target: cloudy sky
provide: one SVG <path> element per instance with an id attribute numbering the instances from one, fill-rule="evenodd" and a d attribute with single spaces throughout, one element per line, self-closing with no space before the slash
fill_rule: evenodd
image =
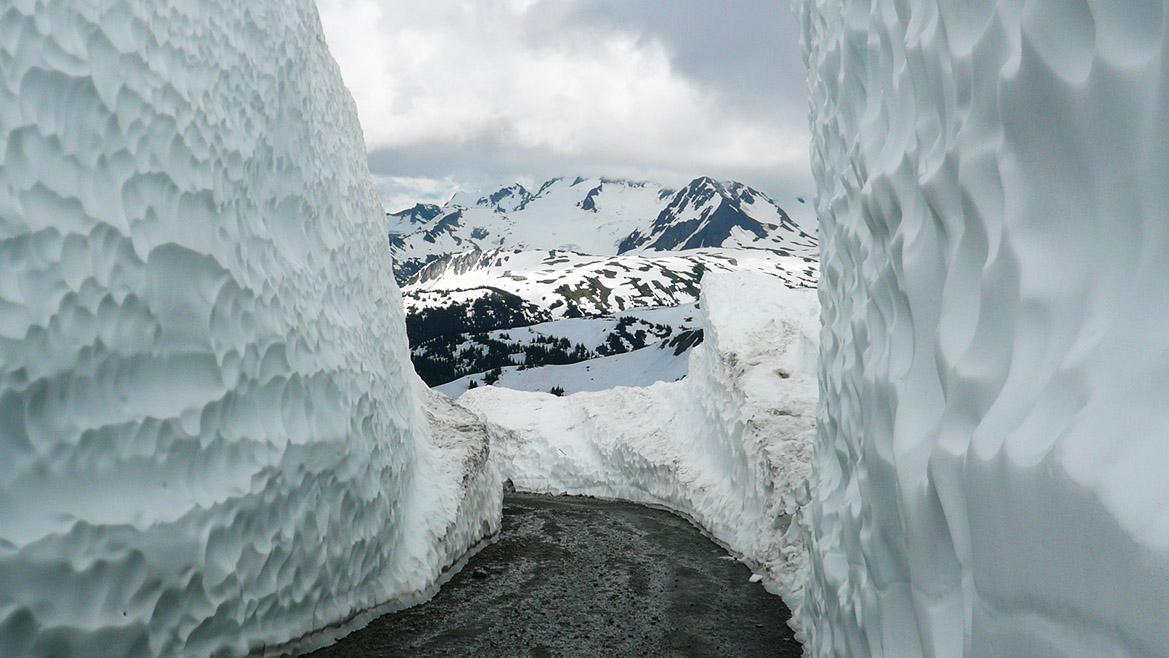
<path id="1" fill-rule="evenodd" d="M 389 211 L 417 200 L 443 201 L 457 188 L 480 189 L 517 180 L 535 184 L 553 176 L 602 175 L 649 179 L 679 185 L 698 175 L 740 180 L 782 198 L 811 193 L 805 84 L 796 26 L 786 0 L 317 0 L 327 39 L 358 105 L 374 174 Z"/>

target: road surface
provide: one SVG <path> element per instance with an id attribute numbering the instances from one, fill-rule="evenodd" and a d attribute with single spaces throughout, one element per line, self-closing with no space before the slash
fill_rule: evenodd
<path id="1" fill-rule="evenodd" d="M 505 497 L 503 527 L 498 541 L 482 550 L 427 603 L 379 618 L 333 645 L 309 654 L 313 658 L 383 658 L 395 656 L 467 656 L 475 658 L 640 656 L 762 656 L 799 657 L 802 651 L 785 622 L 791 616 L 781 600 L 748 580 L 752 573 L 683 519 L 666 512 L 636 505 L 581 498 L 511 495 Z"/>

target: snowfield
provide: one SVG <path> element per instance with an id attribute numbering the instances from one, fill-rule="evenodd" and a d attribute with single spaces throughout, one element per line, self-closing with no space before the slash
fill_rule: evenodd
<path id="1" fill-rule="evenodd" d="M 606 315 L 629 309 L 656 306 L 674 306 L 692 303 L 698 298 L 699 285 L 705 273 L 750 270 L 769 272 L 781 277 L 790 286 L 814 287 L 819 275 L 819 262 L 810 257 L 785 256 L 772 251 L 709 248 L 675 252 L 656 252 L 615 256 L 594 256 L 564 251 L 512 251 L 468 252 L 437 261 L 418 272 L 402 289 L 407 310 L 412 313 L 477 298 L 489 289 L 502 290 L 548 312 L 553 319 L 583 315 L 587 316 Z"/>
<path id="2" fill-rule="evenodd" d="M 788 289 L 780 278 L 753 271 L 708 276 L 703 282 L 701 312 L 706 340 L 691 352 L 688 377 L 676 382 L 581 393 L 564 397 L 484 386 L 464 393 L 459 402 L 486 418 L 503 478 L 510 478 L 519 490 L 597 496 L 663 506 L 687 516 L 738 555 L 762 576 L 768 588 L 796 609 L 800 601 L 806 558 L 798 517 L 807 495 L 817 398 L 818 303 L 814 291 Z"/>
<path id="3" fill-rule="evenodd" d="M 659 344 L 629 352 L 591 359 L 571 364 L 547 365 L 525 369 L 516 366 L 504 367 L 498 381 L 491 385 L 515 390 L 549 392 L 554 387 L 559 387 L 569 394 L 584 391 L 598 391 L 620 386 L 632 387 L 645 386 L 661 381 L 675 381 L 687 375 L 690 349 L 684 349 L 681 353 L 667 344 Z M 484 374 L 467 375 L 451 382 L 437 386 L 433 389 L 456 398 L 467 392 L 473 380 L 477 386 L 484 383 Z"/>
<path id="4" fill-rule="evenodd" d="M 506 340 L 517 349 L 513 357 L 517 365 L 505 367 L 495 385 L 520 390 L 548 392 L 555 385 L 569 393 L 600 390 L 617 386 L 646 386 L 658 381 L 674 381 L 686 375 L 690 348 L 701 340 L 701 319 L 696 302 L 679 306 L 632 309 L 611 317 L 563 319 L 529 326 L 486 332 L 485 337 L 496 340 Z M 621 321 L 630 323 L 623 333 L 638 331 L 665 334 L 663 338 L 647 333 L 648 346 L 623 353 L 591 358 L 577 363 L 531 367 L 518 365 L 524 361 L 522 347 L 542 339 L 563 339 L 596 353 L 612 341 Z M 468 389 L 473 380 L 477 385 L 485 383 L 483 373 L 469 375 L 435 387 L 439 391 L 456 398 Z M 475 345 L 473 336 L 459 347 L 465 348 Z"/>
<path id="5" fill-rule="evenodd" d="M 420 600 L 434 588 L 447 567 L 499 527 L 501 486 L 481 423 L 425 389 L 410 367 L 403 315 L 354 107 L 325 44 L 311 1 L 49 2 L 7 4 L 0 53 L 0 137 L 7 146 L 0 177 L 0 651 L 4 657 L 240 656 L 320 642 L 377 611 Z"/>
<path id="6" fill-rule="evenodd" d="M 797 2 L 812 81 L 813 164 L 818 182 L 823 274 L 822 397 L 813 502 L 809 509 L 811 576 L 802 613 L 812 656 L 1029 656 L 1164 656 L 1169 654 L 1169 287 L 1169 125 L 1169 6 L 1166 2 L 811 0 Z"/>

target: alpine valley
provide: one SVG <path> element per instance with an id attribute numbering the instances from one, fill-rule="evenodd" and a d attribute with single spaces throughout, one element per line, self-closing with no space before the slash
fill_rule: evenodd
<path id="1" fill-rule="evenodd" d="M 559 394 L 676 380 L 685 375 L 689 349 L 703 340 L 696 306 L 703 274 L 714 271 L 757 270 L 780 276 L 790 288 L 814 287 L 818 278 L 818 250 L 814 215 L 802 197 L 786 202 L 792 214 L 762 192 L 742 184 L 700 177 L 679 190 L 649 182 L 580 177 L 551 179 L 533 190 L 517 183 L 485 194 L 460 192 L 444 205 L 421 204 L 387 215 L 390 246 L 407 313 L 407 326 L 415 368 L 427 383 L 455 397 L 483 383 Z"/>

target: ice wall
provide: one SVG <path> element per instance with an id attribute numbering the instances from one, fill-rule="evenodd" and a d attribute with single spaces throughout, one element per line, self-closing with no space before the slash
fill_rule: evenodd
<path id="1" fill-rule="evenodd" d="M 812 568 L 803 614 L 814 656 L 1154 656 L 1169 652 L 1169 340 L 1169 52 L 1165 25 L 1169 3 L 1083 0 L 807 0 L 797 2 L 811 77 L 814 168 L 818 180 L 822 251 L 821 409 L 810 523 Z"/>
<path id="2" fill-rule="evenodd" d="M 453 424 L 451 411 L 432 406 L 428 424 L 421 385 L 410 368 L 399 292 L 395 286 L 353 103 L 324 44 L 315 8 L 309 0 L 263 1 L 14 0 L 0 8 L 0 496 L 0 656 L 235 656 L 286 645 L 307 633 L 358 621 L 362 612 L 423 596 L 445 566 L 498 524 L 499 488 L 486 464 L 485 437 L 464 424 L 432 441 L 432 430 Z"/>
<path id="3" fill-rule="evenodd" d="M 676 382 L 579 393 L 564 397 L 492 387 L 472 388 L 458 401 L 488 419 L 493 454 L 503 473 L 521 491 L 597 496 L 662 506 L 687 516 L 750 565 L 773 593 L 782 595 L 791 607 L 799 603 L 807 556 L 797 518 L 805 501 L 815 427 L 818 308 L 813 291 L 787 289 L 781 279 L 760 272 L 708 274 L 703 280 L 701 301 L 705 341 L 691 352 L 688 377 Z"/>

